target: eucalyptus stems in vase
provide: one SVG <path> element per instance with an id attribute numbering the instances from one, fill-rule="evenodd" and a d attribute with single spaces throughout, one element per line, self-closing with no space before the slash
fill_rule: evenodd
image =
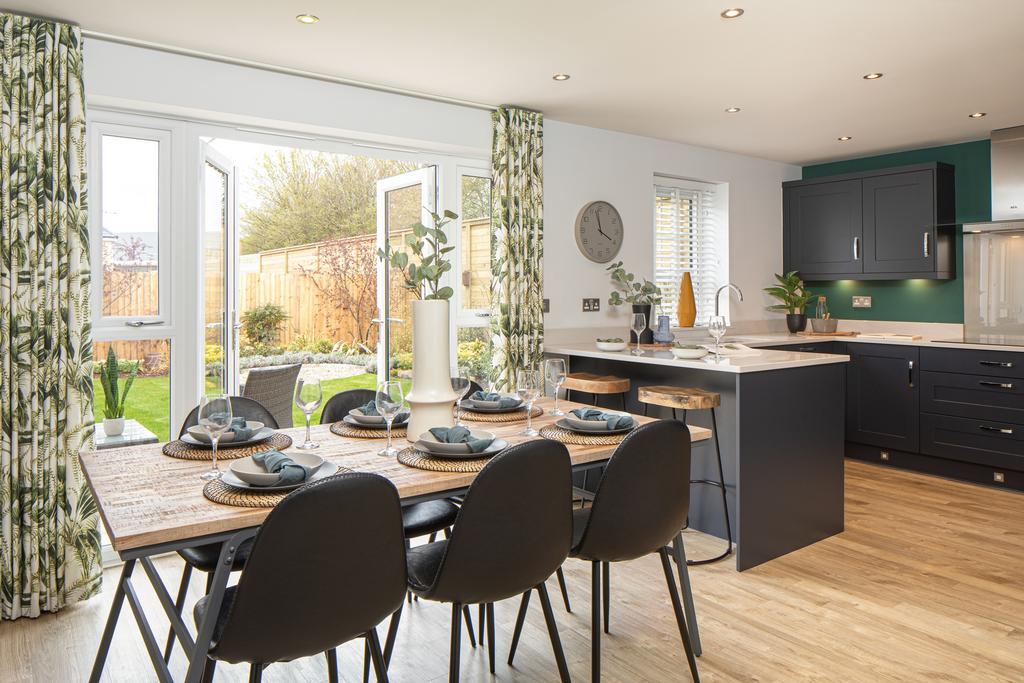
<path id="1" fill-rule="evenodd" d="M 622 260 L 610 265 L 605 269 L 610 272 L 613 289 L 608 300 L 609 305 L 616 306 L 628 303 L 632 305 L 633 314 L 644 314 L 647 325 L 639 335 L 639 344 L 649 344 L 653 342 L 653 333 L 650 328 L 653 307 L 662 304 L 662 294 L 659 286 L 645 278 L 641 279 L 624 269 Z M 631 331 L 631 342 L 637 343 L 637 334 Z"/>

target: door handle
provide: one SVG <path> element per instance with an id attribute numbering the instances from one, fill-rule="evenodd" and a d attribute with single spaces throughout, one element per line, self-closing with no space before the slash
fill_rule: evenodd
<path id="1" fill-rule="evenodd" d="M 853 237 L 853 258 L 855 261 L 860 260 L 860 237 Z"/>
<path id="2" fill-rule="evenodd" d="M 134 328 L 140 328 L 146 326 L 151 326 L 160 325 L 164 324 L 163 321 L 148 321 L 137 320 L 133 321 L 126 321 L 123 325 Z"/>
<path id="3" fill-rule="evenodd" d="M 369 322 L 379 325 L 383 325 L 385 321 L 379 318 L 374 318 Z M 396 318 L 389 317 L 386 321 L 392 322 L 403 323 L 404 320 Z"/>
<path id="4" fill-rule="evenodd" d="M 923 234 L 923 253 L 924 257 L 930 257 L 930 232 L 926 230 Z"/>
<path id="5" fill-rule="evenodd" d="M 1009 383 L 998 382 L 990 381 L 979 381 L 979 385 L 983 386 L 987 386 L 1000 388 L 1005 389 L 1013 389 L 1015 384 Z"/>
<path id="6" fill-rule="evenodd" d="M 914 361 L 908 361 L 908 386 L 912 389 L 914 386 L 913 374 L 914 368 Z"/>
<path id="7" fill-rule="evenodd" d="M 980 425 L 979 429 L 986 431 L 995 432 L 1008 435 L 1012 435 L 1015 431 L 1011 428 L 1006 428 L 996 427 L 985 425 Z"/>
<path id="8" fill-rule="evenodd" d="M 1014 362 L 992 361 L 983 360 L 978 363 L 983 366 L 997 367 L 1010 368 L 1014 367 Z"/>

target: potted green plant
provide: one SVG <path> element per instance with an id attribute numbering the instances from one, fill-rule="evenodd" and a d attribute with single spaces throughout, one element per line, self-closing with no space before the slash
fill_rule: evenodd
<path id="1" fill-rule="evenodd" d="M 619 261 L 610 265 L 606 269 L 610 274 L 613 288 L 608 301 L 609 305 L 616 306 L 626 303 L 631 303 L 633 314 L 644 313 L 647 322 L 647 326 L 640 335 L 639 344 L 649 344 L 653 342 L 653 331 L 649 328 L 652 321 L 652 310 L 654 306 L 660 305 L 662 298 L 661 290 L 656 284 L 644 278 L 642 280 L 624 269 L 623 262 Z M 637 343 L 636 334 L 631 331 L 631 343 Z"/>
<path id="2" fill-rule="evenodd" d="M 402 274 L 403 280 L 402 286 L 417 298 L 411 304 L 413 335 L 413 375 L 412 386 L 406 398 L 411 409 L 407 432 L 409 440 L 414 441 L 431 427 L 454 425 L 452 409 L 457 397 L 451 386 L 449 330 L 450 310 L 449 300 L 454 294 L 453 287 L 441 286 L 442 276 L 451 270 L 452 266 L 447 256 L 454 250 L 454 246 L 447 246 L 448 239 L 444 227 L 459 216 L 447 210 L 440 214 L 431 211 L 432 227 L 417 223 L 406 237 L 404 247 L 396 248 L 389 243 L 385 249 L 378 249 L 378 257 Z"/>
<path id="3" fill-rule="evenodd" d="M 119 362 L 112 345 L 108 350 L 106 362 L 101 364 L 99 373 L 105 401 L 103 425 L 105 436 L 118 436 L 123 433 L 124 427 L 125 402 L 138 371 L 138 362 L 131 363 L 124 386 L 123 391 L 119 391 Z"/>
<path id="4" fill-rule="evenodd" d="M 790 271 L 784 275 L 774 274 L 778 284 L 765 288 L 764 291 L 771 296 L 780 301 L 780 303 L 769 306 L 769 310 L 786 312 L 787 327 L 792 334 L 805 330 L 807 324 L 806 307 L 813 296 L 806 288 L 805 284 L 795 271 Z"/>

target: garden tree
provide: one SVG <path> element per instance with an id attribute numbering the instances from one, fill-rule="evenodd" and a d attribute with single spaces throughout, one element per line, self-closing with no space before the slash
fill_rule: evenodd
<path id="1" fill-rule="evenodd" d="M 136 237 L 118 238 L 112 245 L 105 241 L 103 245 L 104 251 L 102 262 L 103 272 L 103 286 L 102 309 L 103 315 L 149 315 L 151 311 L 139 309 L 140 303 L 136 303 L 133 299 L 156 271 L 156 266 L 142 265 L 152 261 L 154 257 L 144 242 Z"/>
<path id="2" fill-rule="evenodd" d="M 301 272 L 306 276 L 321 295 L 321 300 L 347 313 L 352 322 L 352 341 L 370 348 L 376 346 L 376 326 L 371 322 L 377 310 L 376 291 L 376 244 L 375 239 L 355 237 L 327 241 L 320 244 L 315 268 L 299 267 Z M 330 316 L 333 339 L 340 339 L 344 331 L 341 319 L 336 316 Z"/>
<path id="3" fill-rule="evenodd" d="M 266 154 L 250 179 L 254 186 L 258 202 L 255 206 L 242 205 L 240 252 L 247 254 L 278 248 L 373 233 L 376 229 L 376 184 L 378 180 L 412 170 L 417 166 L 411 163 L 293 149 Z M 397 191 L 390 196 L 394 209 L 402 215 L 412 213 L 419 218 L 419 193 Z"/>

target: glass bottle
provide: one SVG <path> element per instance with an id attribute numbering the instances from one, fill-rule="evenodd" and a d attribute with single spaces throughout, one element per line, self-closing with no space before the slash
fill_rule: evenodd
<path id="1" fill-rule="evenodd" d="M 827 304 L 826 303 L 826 296 L 819 296 L 817 300 L 816 313 L 816 318 L 821 319 L 826 319 L 829 317 Z"/>

